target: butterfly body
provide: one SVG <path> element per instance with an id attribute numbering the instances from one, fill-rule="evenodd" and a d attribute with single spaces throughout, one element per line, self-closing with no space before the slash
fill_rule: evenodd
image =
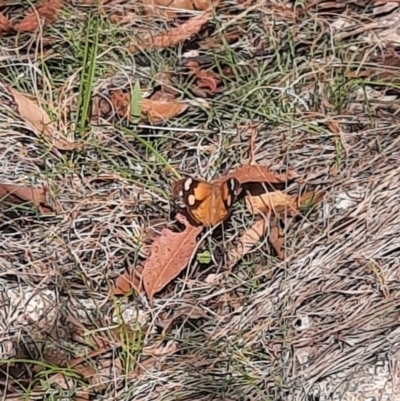
<path id="1" fill-rule="evenodd" d="M 238 193 L 239 183 L 235 178 L 229 178 L 209 183 L 209 182 L 189 177 L 178 181 L 174 185 L 173 190 L 173 194 L 188 212 L 190 216 L 196 223 L 201 224 L 206 227 L 214 226 L 218 224 L 229 216 L 231 207 Z"/>

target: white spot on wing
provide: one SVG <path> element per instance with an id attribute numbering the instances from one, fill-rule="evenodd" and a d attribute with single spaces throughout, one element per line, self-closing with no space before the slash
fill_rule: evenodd
<path id="1" fill-rule="evenodd" d="M 237 193 L 236 183 L 235 179 L 231 178 L 230 181 L 230 185 L 231 193 L 232 191 L 235 196 Z"/>
<path id="2" fill-rule="evenodd" d="M 186 192 L 189 191 L 193 181 L 192 178 L 188 178 L 184 183 L 184 189 Z"/>
<path id="3" fill-rule="evenodd" d="M 188 202 L 189 206 L 191 206 L 195 205 L 196 199 L 194 195 L 189 195 L 188 198 Z"/>

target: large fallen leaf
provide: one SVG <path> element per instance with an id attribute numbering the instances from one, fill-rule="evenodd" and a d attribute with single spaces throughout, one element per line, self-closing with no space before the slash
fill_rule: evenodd
<path id="1" fill-rule="evenodd" d="M 154 123 L 173 118 L 185 111 L 190 105 L 187 103 L 176 101 L 167 101 L 148 99 L 141 99 L 141 110 L 143 115 L 147 115 L 149 117 L 150 121 Z M 117 113 L 124 118 L 131 119 L 131 97 L 129 93 L 124 93 L 121 91 L 114 91 L 111 96 L 110 99 Z"/>
<path id="2" fill-rule="evenodd" d="M 281 191 L 277 191 L 273 192 L 269 192 L 258 196 L 246 196 L 246 203 L 247 207 L 252 214 L 263 214 L 273 212 L 276 214 L 285 213 L 291 216 L 297 215 L 303 207 L 311 206 L 320 202 L 323 197 L 324 191 L 314 192 L 310 191 L 300 197 L 296 195 L 288 195 Z"/>
<path id="3" fill-rule="evenodd" d="M 149 35 L 142 40 L 134 40 L 129 47 L 130 52 L 135 52 L 141 49 L 159 49 L 176 45 L 183 42 L 199 32 L 203 25 L 211 18 L 212 14 L 211 10 L 207 10 L 201 14 L 190 19 L 181 25 L 166 32 L 160 35 L 154 36 Z"/>
<path id="4" fill-rule="evenodd" d="M 189 262 L 195 249 L 197 244 L 196 240 L 203 227 L 195 227 L 190 225 L 184 216 L 177 214 L 176 219 L 186 226 L 184 232 L 176 233 L 168 229 L 163 229 L 160 237 L 157 237 L 152 244 L 150 257 L 146 260 L 142 275 L 145 291 L 149 298 L 152 300 L 155 294 L 161 290 L 181 273 L 185 268 Z"/>
<path id="5" fill-rule="evenodd" d="M 261 165 L 243 165 L 233 172 L 227 176 L 230 178 L 231 177 L 235 178 L 242 184 L 253 182 L 281 183 L 284 183 L 288 181 L 298 177 L 298 174 L 294 170 L 290 170 L 285 174 L 278 174 L 271 171 L 265 166 Z"/>
<path id="6" fill-rule="evenodd" d="M 0 184 L 0 204 L 5 200 L 10 201 L 15 204 L 22 203 L 26 201 L 33 203 L 43 214 L 49 214 L 53 213 L 51 206 L 50 207 L 46 198 L 47 190 L 44 188 L 37 188 L 21 186 L 9 184 Z"/>
<path id="7" fill-rule="evenodd" d="M 14 28 L 21 31 L 27 31 L 31 32 L 36 30 L 40 25 L 42 21 L 44 25 L 49 25 L 55 22 L 58 18 L 59 12 L 63 4 L 63 0 L 45 0 L 41 2 L 40 6 L 35 9 L 28 12 L 22 21 L 15 25 Z"/>
<path id="8" fill-rule="evenodd" d="M 63 150 L 74 150 L 82 145 L 78 143 L 73 143 L 63 138 L 56 136 L 56 130 L 55 125 L 51 120 L 47 113 L 37 103 L 18 91 L 9 86 L 7 86 L 10 93 L 13 97 L 18 109 L 18 112 L 23 120 L 37 133 L 41 133 L 57 148 Z"/>
<path id="9" fill-rule="evenodd" d="M 252 226 L 243 233 L 239 240 L 236 248 L 229 254 L 229 262 L 228 264 L 230 269 L 241 259 L 253 249 L 267 233 L 268 229 L 268 221 L 264 219 L 259 219 Z M 275 219 L 270 223 L 268 241 L 274 249 L 279 259 L 284 260 L 285 256 L 285 253 L 283 249 L 284 241 L 284 237 L 280 235 L 278 226 Z"/>
<path id="10" fill-rule="evenodd" d="M 10 31 L 12 28 L 11 22 L 9 20 L 4 14 L 0 12 L 0 34 L 3 33 Z"/>

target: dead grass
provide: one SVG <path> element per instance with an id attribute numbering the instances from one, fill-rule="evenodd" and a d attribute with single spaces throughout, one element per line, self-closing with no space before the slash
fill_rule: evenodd
<path id="1" fill-rule="evenodd" d="M 89 394 L 97 400 L 273 400 L 350 399 L 365 390 L 352 379 L 360 369 L 374 367 L 378 358 L 386 368 L 398 349 L 399 312 L 400 200 L 399 71 L 394 27 L 400 15 L 400 4 L 355 1 L 350 4 L 323 2 L 313 8 L 310 2 L 258 2 L 256 7 L 225 0 L 217 16 L 191 41 L 167 50 L 129 54 L 126 49 L 131 38 L 157 25 L 161 30 L 168 22 L 145 14 L 136 1 L 110 1 L 102 15 L 95 8 L 69 1 L 59 20 L 39 33 L 1 38 L 0 71 L 5 83 L 41 99 L 65 137 L 84 140 L 85 149 L 70 152 L 52 151 L 29 131 L 18 115 L 4 85 L 0 85 L 0 182 L 30 185 L 48 183 L 62 210 L 58 216 L 44 217 L 28 206 L 7 208 L 0 211 L 0 259 L 2 310 L 0 315 L 2 387 L 3 399 L 78 399 Z M 221 240 L 208 236 L 198 251 L 209 250 L 212 262 L 205 265 L 196 261 L 158 296 L 152 306 L 143 295 L 120 299 L 109 297 L 108 287 L 128 266 L 137 266 L 146 258 L 153 235 L 171 224 L 170 187 L 175 178 L 168 168 L 166 160 L 175 170 L 212 179 L 249 160 L 249 133 L 238 130 L 248 119 L 262 123 L 256 144 L 256 161 L 277 170 L 293 167 L 304 177 L 291 190 L 326 189 L 325 203 L 299 221 L 286 234 L 290 258 L 285 263 L 277 261 L 265 241 L 228 274 L 224 255 L 252 219 L 239 204 Z M 188 77 L 186 51 L 198 48 L 203 67 L 212 66 L 222 75 L 224 91 L 207 100 L 212 107 L 197 106 L 158 127 L 142 121 L 137 127 L 120 121 L 91 121 L 89 127 L 83 116 L 92 94 L 107 96 L 111 89 L 132 89 L 138 78 L 142 88 L 151 91 L 159 85 L 159 74 L 169 70 L 181 98 L 196 100 L 194 81 Z M 87 355 L 92 368 L 67 368 L 67 361 Z M 241 34 L 229 43 L 229 37 L 236 28 Z M 11 4 L 0 11 L 17 13 Z M 119 23 L 114 18 L 122 15 L 132 16 Z M 392 387 L 378 390 L 386 397 Z M 229 66 L 231 77 L 222 72 Z"/>

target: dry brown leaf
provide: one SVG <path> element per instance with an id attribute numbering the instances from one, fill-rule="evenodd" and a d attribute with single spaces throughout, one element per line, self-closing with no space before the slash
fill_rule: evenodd
<path id="1" fill-rule="evenodd" d="M 154 78 L 158 85 L 161 85 L 161 89 L 160 92 L 163 93 L 167 93 L 173 95 L 175 99 L 180 93 L 180 91 L 176 89 L 175 90 L 175 85 L 172 78 L 173 78 L 174 73 L 167 71 L 170 69 L 167 69 L 163 72 L 161 72 L 157 74 Z M 152 98 L 156 101 L 153 94 Z M 158 99 L 156 100 L 160 100 L 162 99 Z"/>
<path id="2" fill-rule="evenodd" d="M 243 233 L 238 242 L 237 248 L 229 255 L 229 268 L 231 268 L 241 259 L 251 251 L 268 231 L 268 221 L 264 219 L 259 219 L 252 226 Z M 284 242 L 284 237 L 280 235 L 279 228 L 275 219 L 273 219 L 269 227 L 270 233 L 268 237 L 268 241 L 274 249 L 279 259 L 284 260 L 285 258 L 285 253 L 283 248 Z"/>
<path id="3" fill-rule="evenodd" d="M 285 174 L 278 174 L 270 171 L 266 166 L 258 165 L 243 165 L 236 170 L 232 173 L 228 175 L 228 178 L 235 178 L 242 184 L 253 182 L 283 183 L 287 181 L 298 177 L 298 174 L 294 170 L 290 170 Z"/>
<path id="4" fill-rule="evenodd" d="M 8 85 L 8 90 L 13 97 L 18 109 L 18 111 L 23 120 L 36 132 L 42 133 L 49 140 L 50 140 L 55 147 L 61 150 L 72 150 L 82 146 L 80 145 L 82 144 L 69 142 L 64 138 L 56 137 L 55 132 L 56 131 L 55 126 L 46 112 L 37 103 L 18 91 L 9 86 Z"/>
<path id="5" fill-rule="evenodd" d="M 258 196 L 254 196 L 248 195 L 245 200 L 248 210 L 253 214 L 261 214 L 266 213 L 269 211 L 274 211 L 278 213 L 284 212 L 286 209 L 289 215 L 297 214 L 298 208 L 298 203 L 297 205 L 298 197 L 295 195 L 288 195 L 281 191 L 276 191 L 272 192 L 268 192 Z"/>
<path id="6" fill-rule="evenodd" d="M 209 90 L 210 94 L 214 94 L 218 92 L 217 88 L 219 83 L 215 78 L 209 77 L 204 77 L 206 78 L 201 78 L 197 85 L 200 88 L 205 88 Z"/>
<path id="7" fill-rule="evenodd" d="M 299 198 L 297 195 L 288 195 L 281 191 L 277 191 L 273 192 L 269 192 L 258 196 L 252 196 L 250 195 L 246 196 L 246 204 L 249 211 L 253 214 L 263 214 L 273 212 L 276 214 L 282 213 L 286 213 L 291 216 L 295 216 L 300 212 L 300 208 L 309 202 L 315 204 L 320 203 L 323 197 L 324 191 L 315 192 L 311 191 L 308 192 Z"/>
<path id="8" fill-rule="evenodd" d="M 233 251 L 229 257 L 229 266 L 230 268 L 235 264 L 242 258 L 249 253 L 256 243 L 265 235 L 267 228 L 267 221 L 263 219 L 257 221 L 248 229 L 243 233 L 238 241 L 237 248 Z"/>
<path id="9" fill-rule="evenodd" d="M 148 14 L 151 14 L 159 16 L 163 16 L 169 18 L 176 18 L 178 10 L 205 10 L 212 5 L 211 0 L 141 0 Z"/>
<path id="10" fill-rule="evenodd" d="M 185 111 L 189 106 L 189 104 L 181 102 L 176 101 L 172 102 L 166 101 L 160 101 L 149 99 L 142 99 L 141 107 L 143 112 L 149 116 L 151 121 L 154 123 L 173 118 L 179 115 Z"/>
<path id="11" fill-rule="evenodd" d="M 187 64 L 193 74 L 198 78 L 197 87 L 202 88 L 208 88 L 210 94 L 215 94 L 218 90 L 217 88 L 222 79 L 220 75 L 210 70 L 206 70 L 201 68 L 198 62 L 194 61 L 187 62 Z"/>
<path id="12" fill-rule="evenodd" d="M 27 201 L 32 203 L 44 214 L 49 214 L 54 213 L 46 198 L 47 190 L 44 188 L 37 188 L 21 186 L 9 184 L 0 184 L 0 203 L 6 199 L 16 204 L 21 203 Z"/>
<path id="13" fill-rule="evenodd" d="M 202 69 L 199 63 L 195 61 L 188 61 L 187 65 L 191 71 L 196 77 L 201 79 L 204 78 L 213 78 L 217 80 L 221 80 L 221 79 L 220 75 L 211 70 Z"/>
<path id="14" fill-rule="evenodd" d="M 213 6 L 213 0 L 193 0 L 193 4 L 195 9 L 198 10 L 205 10 L 212 6 Z M 214 6 L 216 6 L 218 2 L 216 1 L 214 1 Z"/>
<path id="15" fill-rule="evenodd" d="M 173 232 L 168 229 L 163 229 L 161 236 L 156 238 L 152 244 L 150 257 L 146 261 L 144 267 L 142 276 L 145 290 L 148 297 L 152 300 L 155 294 L 164 288 L 170 282 L 178 276 L 188 264 L 197 244 L 196 240 L 203 227 L 195 227 L 190 225 L 184 216 L 178 214 L 176 217 L 177 220 L 186 226 L 185 231 L 178 233 Z"/>
<path id="16" fill-rule="evenodd" d="M 12 25 L 10 21 L 4 14 L 0 12 L 0 34 L 6 32 L 10 31 L 12 29 Z"/>
<path id="17" fill-rule="evenodd" d="M 141 99 L 141 108 L 142 114 L 149 116 L 150 121 L 154 123 L 173 118 L 185 111 L 190 105 L 186 103 L 177 101 L 164 101 L 149 99 Z M 121 117 L 130 119 L 131 117 L 130 109 L 131 105 L 130 93 L 124 93 L 121 91 L 114 91 L 111 96 L 110 100 L 114 106 L 116 111 Z"/>
<path id="18" fill-rule="evenodd" d="M 284 260 L 285 258 L 285 252 L 283 248 L 283 247 L 285 240 L 284 236 L 281 235 L 280 232 L 279 228 L 275 219 L 274 218 L 274 222 L 271 225 L 270 230 L 270 234 L 268 238 L 268 240 L 271 245 L 274 249 L 279 259 Z"/>
<path id="19" fill-rule="evenodd" d="M 153 101 L 172 102 L 174 102 L 176 97 L 174 94 L 168 92 L 158 91 L 152 95 L 150 99 Z"/>
<path id="20" fill-rule="evenodd" d="M 199 32 L 203 25 L 211 18 L 212 14 L 211 10 L 207 10 L 201 14 L 190 19 L 181 25 L 163 34 L 153 37 L 149 36 L 141 41 L 140 42 L 133 41 L 128 49 L 132 52 L 136 52 L 141 48 L 145 48 L 146 50 L 153 49 L 159 49 L 179 44 L 188 39 Z"/>
<path id="21" fill-rule="evenodd" d="M 171 9 L 176 8 L 174 9 L 193 10 L 205 10 L 212 5 L 212 0 L 142 0 L 142 2 L 145 6 L 154 7 L 167 7 Z"/>
<path id="22" fill-rule="evenodd" d="M 73 401 L 89 401 L 91 393 L 89 389 L 87 390 L 77 390 L 74 398 Z"/>
<path id="23" fill-rule="evenodd" d="M 32 10 L 28 12 L 23 20 L 14 26 L 15 29 L 22 31 L 27 31 L 31 32 L 36 30 L 40 25 L 43 20 L 43 25 L 49 25 L 55 22 L 58 18 L 59 12 L 63 5 L 63 0 L 44 0 L 36 10 Z"/>
<path id="24" fill-rule="evenodd" d="M 137 13 L 126 11 L 116 11 L 111 13 L 107 12 L 104 13 L 110 17 L 108 17 L 111 22 L 116 24 L 125 25 L 132 25 L 139 17 Z"/>
<path id="25" fill-rule="evenodd" d="M 340 136 L 342 132 L 341 127 L 340 129 L 340 124 L 333 120 L 330 120 L 328 124 L 330 130 L 336 135 Z"/>
<path id="26" fill-rule="evenodd" d="M 111 290 L 112 294 L 117 295 L 124 295 L 129 293 L 133 288 L 137 293 L 141 293 L 141 285 L 140 276 L 136 273 L 136 269 L 131 275 L 127 272 L 117 277 L 114 286 Z"/>

